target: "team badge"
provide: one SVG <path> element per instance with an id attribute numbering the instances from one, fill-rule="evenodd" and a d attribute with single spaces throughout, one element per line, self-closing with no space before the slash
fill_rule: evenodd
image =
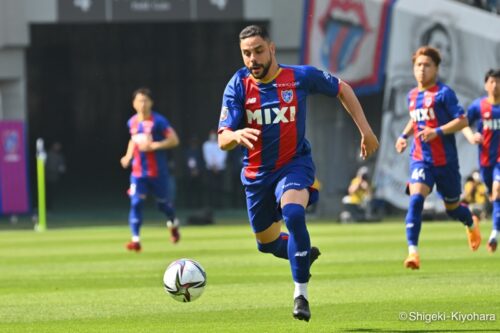
<path id="1" fill-rule="evenodd" d="M 490 113 L 489 112 L 485 112 L 483 116 L 483 118 L 487 119 L 490 118 Z"/>
<path id="2" fill-rule="evenodd" d="M 225 106 L 223 106 L 221 110 L 220 119 L 220 121 L 225 121 L 228 117 L 228 113 L 229 111 L 227 107 Z"/>
<path id="3" fill-rule="evenodd" d="M 424 102 L 426 107 L 430 107 L 432 105 L 433 99 L 432 97 L 426 97 Z"/>
<path id="4" fill-rule="evenodd" d="M 293 90 L 284 90 L 281 92 L 281 96 L 283 100 L 287 103 L 290 103 L 293 99 Z"/>

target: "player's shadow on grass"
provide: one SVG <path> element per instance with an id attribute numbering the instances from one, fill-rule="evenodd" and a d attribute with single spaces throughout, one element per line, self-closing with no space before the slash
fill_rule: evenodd
<path id="1" fill-rule="evenodd" d="M 356 332 L 379 333 L 400 333 L 398 332 L 405 333 L 409 332 L 412 333 L 426 333 L 457 332 L 499 332 L 499 329 L 424 329 L 426 330 L 418 329 L 402 329 L 398 330 L 390 329 L 381 329 L 360 328 L 356 329 L 352 329 L 340 330 L 340 332 Z"/>

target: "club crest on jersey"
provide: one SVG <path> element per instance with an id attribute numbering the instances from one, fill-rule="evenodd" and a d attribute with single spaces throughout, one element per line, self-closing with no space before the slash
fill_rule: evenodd
<path id="1" fill-rule="evenodd" d="M 426 108 L 427 106 L 427 108 L 430 107 L 432 105 L 433 99 L 432 97 L 426 97 L 424 103 Z"/>
<path id="2" fill-rule="evenodd" d="M 290 103 L 293 99 L 293 90 L 284 90 L 281 92 L 281 96 L 283 100 L 287 103 Z"/>
<path id="3" fill-rule="evenodd" d="M 228 117 L 228 108 L 224 106 L 221 108 L 220 121 L 225 121 Z"/>

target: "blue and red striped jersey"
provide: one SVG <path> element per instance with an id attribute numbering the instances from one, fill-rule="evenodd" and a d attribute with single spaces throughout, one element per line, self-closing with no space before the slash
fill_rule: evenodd
<path id="1" fill-rule="evenodd" d="M 320 93 L 334 97 L 338 95 L 340 87 L 339 79 L 326 72 L 317 69 L 311 66 L 298 66 L 280 65 L 278 72 L 274 78 L 268 82 L 262 82 L 253 78 L 247 68 L 239 69 L 228 83 L 224 91 L 221 114 L 219 125 L 219 134 L 223 129 L 236 130 L 247 127 L 255 128 L 261 130 L 261 134 L 254 144 L 254 150 L 249 150 L 243 147 L 244 157 L 243 164 L 245 177 L 249 179 L 255 179 L 264 174 L 275 171 L 296 157 L 310 154 L 310 144 L 305 138 L 306 116 L 306 98 L 309 94 Z"/>
<path id="2" fill-rule="evenodd" d="M 147 140 L 156 141 L 161 141 L 168 137 L 169 132 L 171 128 L 169 121 L 163 116 L 155 112 L 152 112 L 151 117 L 140 122 L 137 114 L 131 117 L 127 123 L 131 137 L 131 139 L 135 144 L 133 153 L 132 168 L 132 176 L 137 177 L 157 177 L 160 175 L 164 175 L 168 172 L 167 165 L 167 159 L 165 150 L 159 150 L 148 152 L 140 152 L 138 146 L 139 143 Z"/>
<path id="3" fill-rule="evenodd" d="M 468 109 L 467 115 L 471 128 L 474 123 L 476 123 L 478 132 L 482 134 L 483 138 L 483 143 L 478 145 L 479 153 L 479 163 L 481 167 L 488 167 L 493 166 L 498 162 L 500 162 L 500 143 L 500 104 L 493 105 L 488 101 L 487 96 L 474 100 Z"/>
<path id="4" fill-rule="evenodd" d="M 463 108 L 459 105 L 458 100 L 454 91 L 446 85 L 439 82 L 428 90 L 420 91 L 416 87 L 408 93 L 407 100 L 411 119 L 413 120 L 413 127 L 414 139 L 410 155 L 413 161 L 423 161 L 431 164 L 435 166 L 442 166 L 451 163 L 458 163 L 458 158 L 455 138 L 454 134 L 439 136 L 427 143 L 423 141 L 415 135 L 425 127 L 437 128 L 457 118 L 463 118 L 465 115 Z"/>

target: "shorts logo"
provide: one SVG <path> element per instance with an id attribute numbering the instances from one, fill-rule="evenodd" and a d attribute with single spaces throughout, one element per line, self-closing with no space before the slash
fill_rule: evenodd
<path id="1" fill-rule="evenodd" d="M 287 103 L 290 103 L 293 99 L 293 90 L 284 90 L 281 92 L 281 96 L 283 100 Z"/>
<path id="2" fill-rule="evenodd" d="M 228 117 L 228 113 L 229 111 L 227 107 L 225 106 L 223 106 L 221 110 L 220 119 L 220 121 L 225 121 Z"/>
<path id="3" fill-rule="evenodd" d="M 299 188 L 303 186 L 299 183 L 293 182 L 292 183 L 288 183 L 283 185 L 282 187 L 283 189 L 291 186 L 297 187 Z"/>

